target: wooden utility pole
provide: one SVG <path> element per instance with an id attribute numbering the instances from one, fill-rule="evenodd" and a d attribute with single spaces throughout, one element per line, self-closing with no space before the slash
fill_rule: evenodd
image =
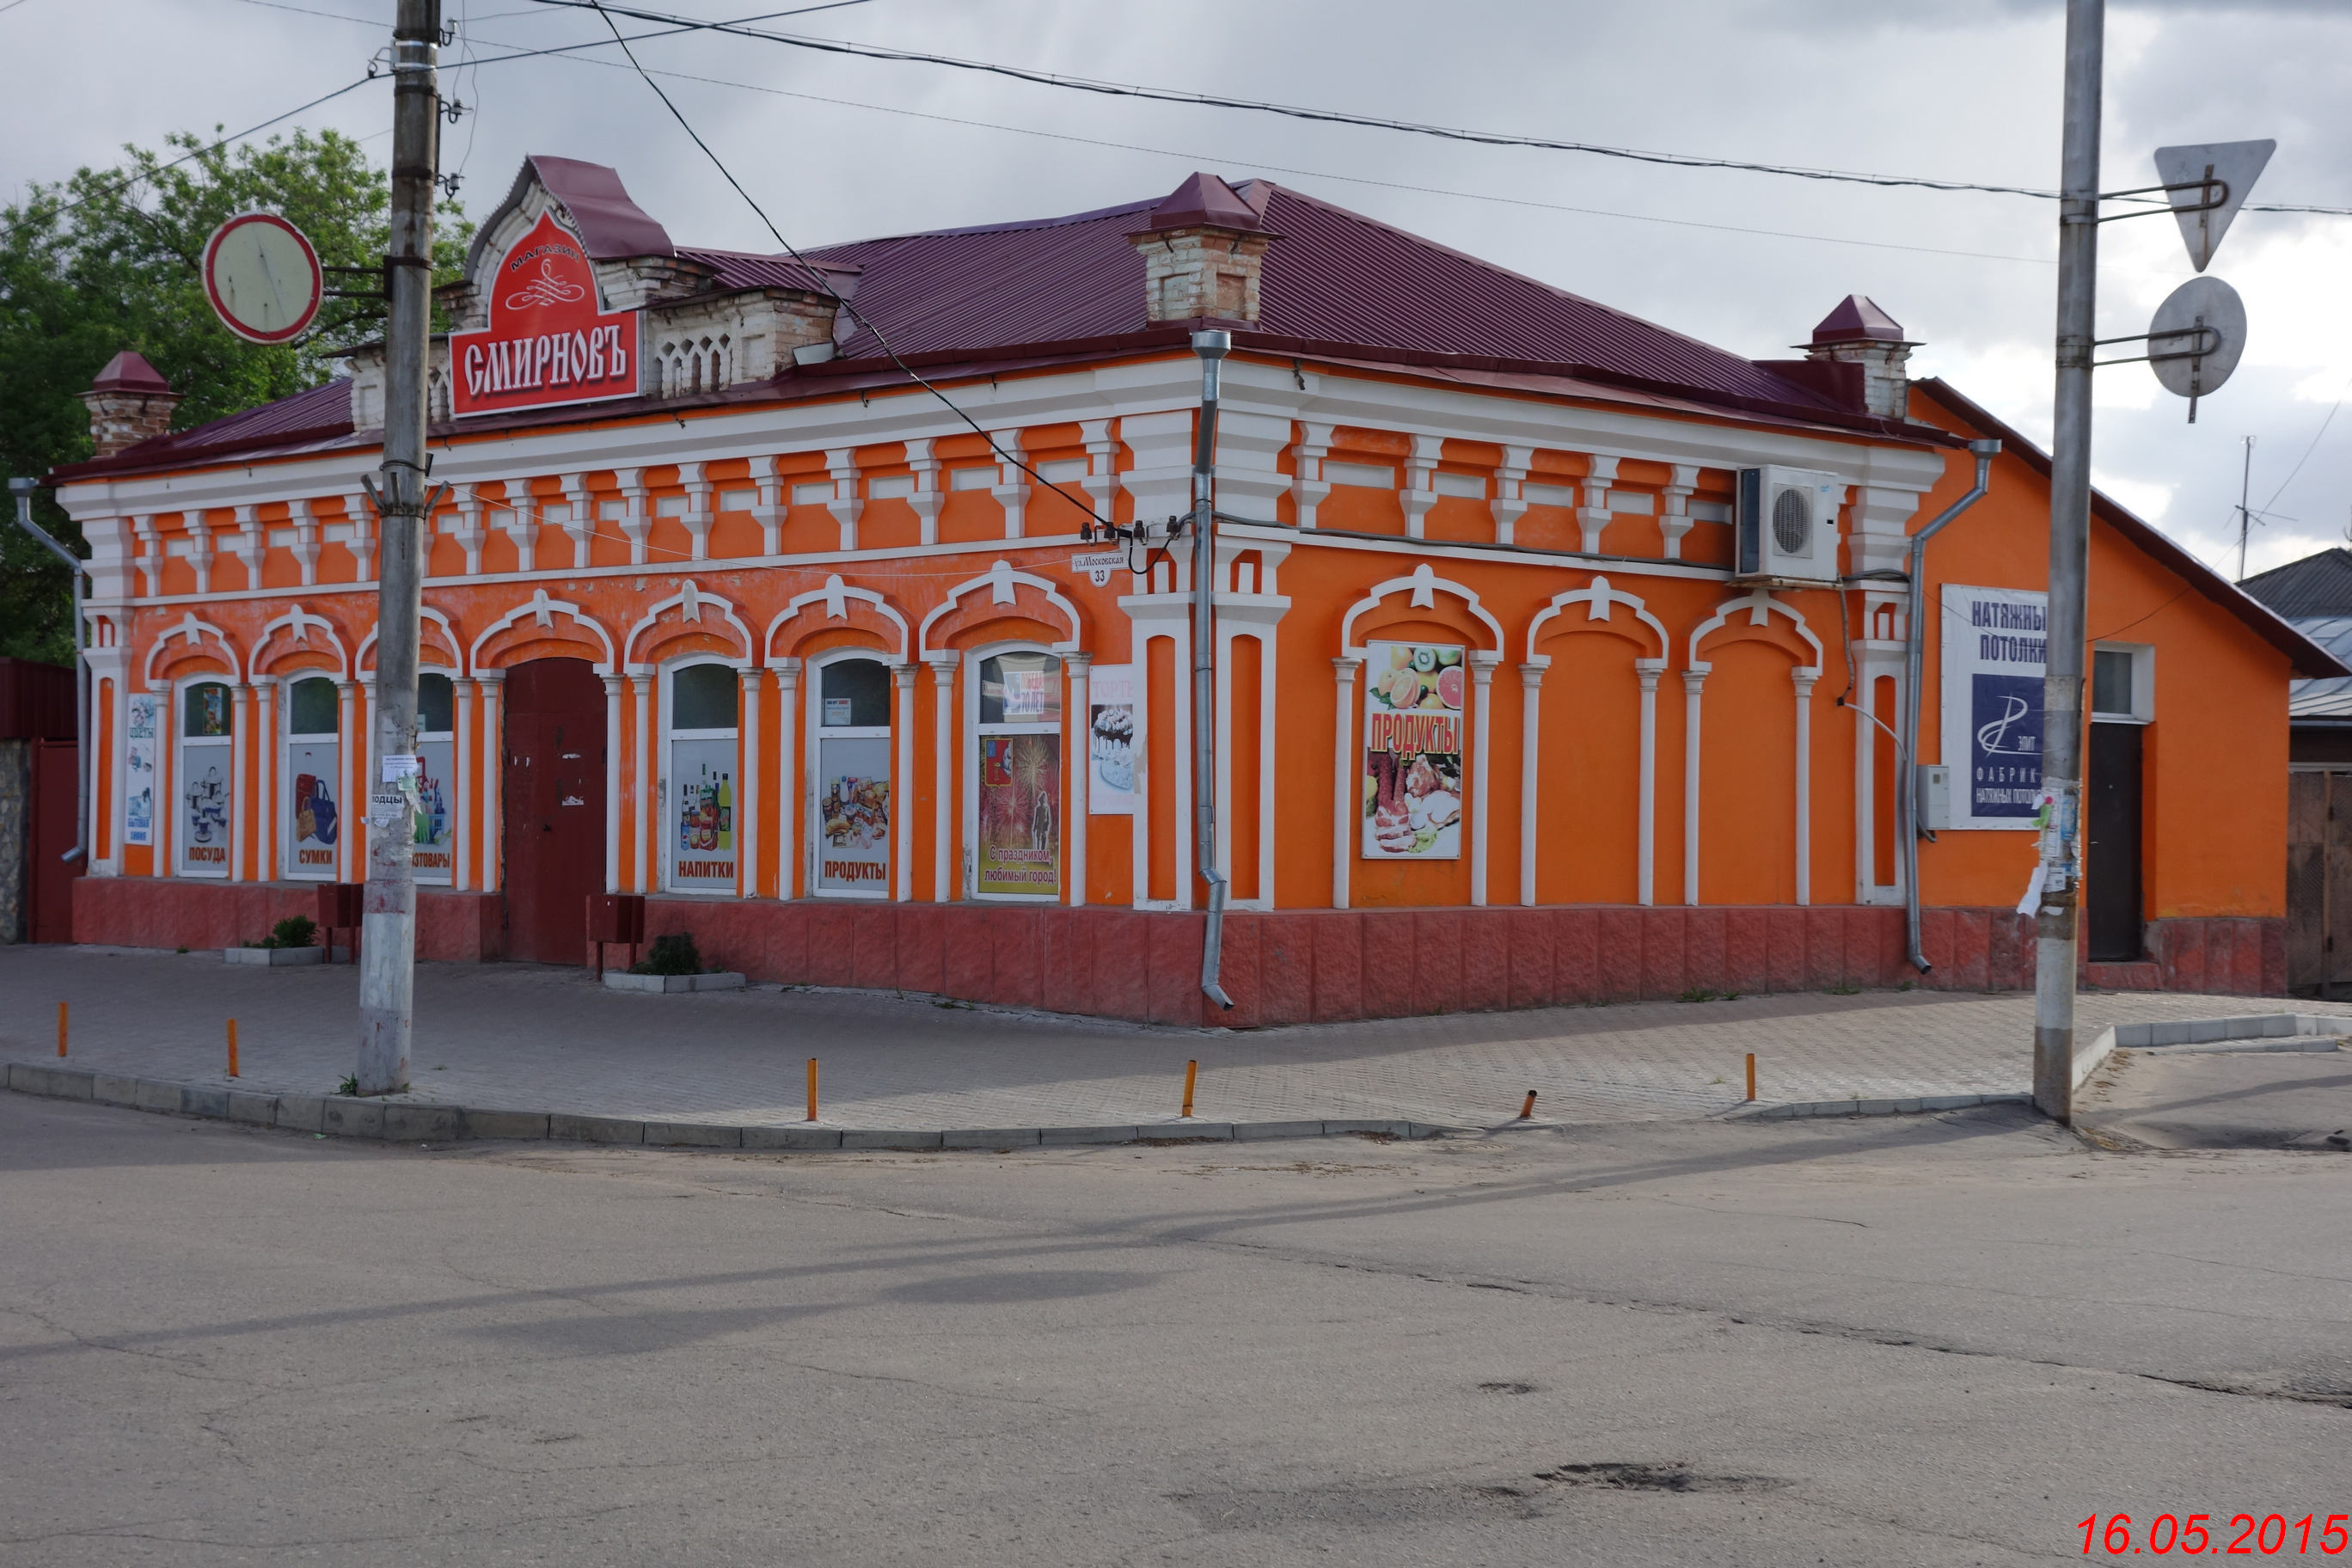
<path id="1" fill-rule="evenodd" d="M 369 869 L 362 914 L 360 1041 L 355 1079 L 360 1094 L 385 1094 L 405 1089 L 409 1076 L 415 926 L 413 847 L 419 771 L 415 750 L 423 522 L 430 509 L 425 437 L 432 268 L 432 213 L 437 181 L 439 0 L 399 0 L 393 48 L 394 114 L 389 245 L 383 272 L 389 304 L 382 463 L 371 490 L 381 516 L 376 671 L 379 770 L 368 783 Z"/>

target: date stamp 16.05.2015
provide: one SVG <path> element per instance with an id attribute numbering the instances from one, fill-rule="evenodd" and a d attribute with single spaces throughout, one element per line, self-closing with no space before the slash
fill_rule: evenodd
<path id="1" fill-rule="evenodd" d="M 2090 1516 L 2077 1524 L 2084 1532 L 2083 1553 L 2103 1551 L 2107 1556 L 2154 1555 L 2336 1556 L 2352 1545 L 2352 1515 L 2307 1513 L 2294 1520 L 2283 1513 L 2228 1515 L 2226 1526 L 2212 1521 L 2220 1516 L 2207 1513 L 2174 1514 L 2158 1513 L 2143 1529 L 2126 1513 Z"/>

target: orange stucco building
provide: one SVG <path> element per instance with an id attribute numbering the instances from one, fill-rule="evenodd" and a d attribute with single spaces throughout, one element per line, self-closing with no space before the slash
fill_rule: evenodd
<path id="1" fill-rule="evenodd" d="M 1840 305 L 1801 361 L 1748 362 L 1276 185 L 1195 175 L 1168 197 L 1074 216 L 841 245 L 793 259 L 681 247 L 598 166 L 535 158 L 481 229 L 432 372 L 436 512 L 425 592 L 421 955 L 579 962 L 587 894 L 644 892 L 652 931 L 693 930 L 705 953 L 761 979 L 889 986 L 1136 1017 L 1255 1023 L 1843 984 L 2028 984 L 2032 946 L 2013 909 L 2030 869 L 2048 493 L 2041 455 L 1949 387 L 1905 379 L 1902 331 L 1864 300 Z M 52 476 L 93 544 L 98 838 L 74 916 L 79 940 L 195 947 L 247 940 L 362 870 L 371 739 L 376 532 L 358 479 L 374 466 L 381 363 L 284 403 L 169 435 L 170 390 L 129 354 L 89 395 L 102 456 Z M 2338 669 L 2328 657 L 2139 521 L 2102 500 L 2093 536 L 2094 724 L 2093 979 L 2214 991 L 2282 989 L 2287 681 Z M 1123 552 L 1083 536 L 1087 515 L 1158 525 L 1187 510 L 1200 372 L 1187 338 L 1204 324 L 1233 332 L 1217 443 L 1216 704 L 1192 711 L 1190 539 Z M 1213 726 L 1229 1015 L 1202 1010 L 1191 761 L 1195 721 Z M 1989 489 L 1925 552 L 1919 732 L 1905 711 L 1909 537 L 1968 491 L 1986 437 L 2002 440 Z M 1916 799 L 1922 973 L 1906 937 L 1905 802 Z"/>

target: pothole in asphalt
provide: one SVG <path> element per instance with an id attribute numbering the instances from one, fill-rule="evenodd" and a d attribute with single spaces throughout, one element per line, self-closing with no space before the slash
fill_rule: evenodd
<path id="1" fill-rule="evenodd" d="M 1525 1394 L 1536 1392 L 1536 1386 L 1528 1383 L 1519 1382 L 1490 1381 L 1480 1383 L 1477 1386 L 1481 1392 L 1493 1394 Z"/>
<path id="2" fill-rule="evenodd" d="M 1214 1530 L 1273 1530 L 1305 1524 L 1338 1528 L 1385 1528 L 1410 1523 L 1523 1520 L 1545 1517 L 1547 1493 L 1563 1488 L 1665 1493 L 1751 1493 L 1781 1489 L 1792 1483 L 1781 1478 L 1700 1472 L 1685 1461 L 1565 1464 L 1532 1477 L 1533 1485 L 1337 1486 L 1262 1490 L 1225 1490 L 1172 1494 L 1170 1500 Z M 1481 1384 L 1493 1391 L 1526 1392 L 1528 1384 Z"/>
<path id="3" fill-rule="evenodd" d="M 1790 1484 L 1784 1479 L 1770 1477 L 1705 1474 L 1682 1462 L 1604 1462 L 1562 1465 L 1552 1470 L 1539 1473 L 1536 1479 L 1551 1484 L 1623 1490 L 1678 1492 L 1751 1492 L 1779 1489 Z"/>

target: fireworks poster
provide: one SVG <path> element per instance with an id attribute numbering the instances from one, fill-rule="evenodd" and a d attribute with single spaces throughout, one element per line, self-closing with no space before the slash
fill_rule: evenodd
<path id="1" fill-rule="evenodd" d="M 2042 708 L 2047 651 L 2047 595 L 2038 591 L 1946 585 L 1941 589 L 1943 760 L 1955 774 L 1951 826 L 1958 828 L 2030 830 L 2033 823 L 2042 778 Z"/>
<path id="2" fill-rule="evenodd" d="M 125 842 L 129 845 L 152 845 L 154 841 L 155 791 L 157 780 L 157 722 L 161 699 L 154 694 L 136 694 L 128 699 L 128 731 L 125 751 Z"/>
<path id="3" fill-rule="evenodd" d="M 1459 859 L 1464 808 L 1463 712 L 1467 675 L 1463 647 L 1373 641 L 1367 648 L 1362 792 L 1363 837 L 1361 853 L 1366 858 Z"/>
<path id="4" fill-rule="evenodd" d="M 883 737 L 824 737 L 819 740 L 817 884 L 820 890 L 886 895 L 888 889 L 890 824 L 890 742 Z"/>
<path id="5" fill-rule="evenodd" d="M 974 883 L 977 893 L 1052 897 L 1060 891 L 1061 738 L 1052 733 L 982 735 L 979 742 L 978 818 Z"/>

